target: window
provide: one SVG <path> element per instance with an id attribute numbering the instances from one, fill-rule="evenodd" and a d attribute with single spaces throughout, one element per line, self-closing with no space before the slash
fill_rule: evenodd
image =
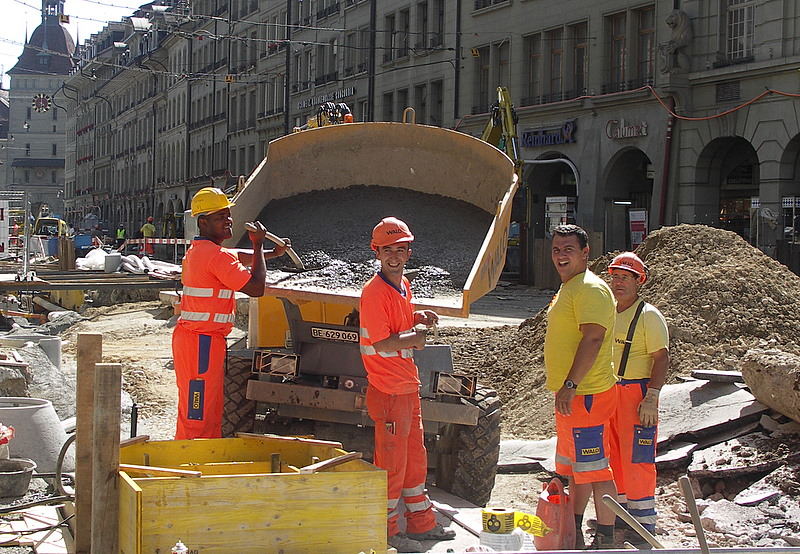
<path id="1" fill-rule="evenodd" d="M 510 44 L 507 40 L 496 45 L 497 63 L 496 82 L 497 86 L 508 86 L 510 75 L 510 67 L 509 63 L 510 55 Z"/>
<path id="2" fill-rule="evenodd" d="M 51 183 L 55 184 L 57 181 L 57 172 L 55 171 L 51 171 Z"/>
<path id="3" fill-rule="evenodd" d="M 582 96 L 586 94 L 587 73 L 588 69 L 587 60 L 587 53 L 588 49 L 587 40 L 587 23 L 581 23 L 572 26 L 570 30 L 573 41 L 573 69 L 572 82 L 574 97 Z"/>
<path id="4" fill-rule="evenodd" d="M 25 170 L 24 173 L 24 179 L 25 183 L 30 183 L 30 172 L 29 170 Z"/>
<path id="5" fill-rule="evenodd" d="M 294 56 L 294 76 L 295 86 L 294 91 L 299 90 L 305 89 L 305 84 L 302 82 L 305 80 L 302 71 L 301 56 L 302 55 L 298 54 Z"/>
<path id="6" fill-rule="evenodd" d="M 416 113 L 416 122 L 420 124 L 425 124 L 427 115 L 427 86 L 423 84 L 415 86 L 414 91 L 414 106 Z"/>
<path id="7" fill-rule="evenodd" d="M 394 113 L 393 108 L 394 100 L 394 96 L 393 92 L 389 92 L 383 94 L 383 121 L 394 121 Z"/>
<path id="8" fill-rule="evenodd" d="M 52 156 L 56 156 L 57 154 L 57 144 L 53 143 L 55 144 L 52 144 L 51 152 Z"/>
<path id="9" fill-rule="evenodd" d="M 26 143 L 25 146 L 25 156 L 30 156 L 31 154 L 31 147 L 30 143 Z"/>
<path id="10" fill-rule="evenodd" d="M 609 47 L 610 47 L 610 74 L 611 92 L 625 89 L 625 81 L 626 77 L 625 66 L 626 49 L 625 38 L 626 15 L 625 12 L 613 15 L 608 18 Z"/>
<path id="11" fill-rule="evenodd" d="M 358 61 L 356 69 L 356 73 L 361 73 L 367 70 L 369 52 L 370 48 L 370 39 L 371 33 L 367 27 L 362 27 L 359 31 L 359 36 Z"/>
<path id="12" fill-rule="evenodd" d="M 325 83 L 326 67 L 326 46 L 322 45 L 318 45 L 316 49 L 316 67 L 315 84 L 319 85 Z"/>
<path id="13" fill-rule="evenodd" d="M 27 107 L 26 110 L 26 117 L 28 121 L 30 120 L 32 116 L 31 107 Z"/>
<path id="14" fill-rule="evenodd" d="M 563 29 L 556 29 L 548 32 L 546 37 L 549 49 L 549 95 L 553 101 L 557 101 L 561 99 L 563 79 Z"/>
<path id="15" fill-rule="evenodd" d="M 357 35 L 354 31 L 345 35 L 344 52 L 344 76 L 346 77 L 355 74 L 355 68 L 357 52 Z"/>
<path id="16" fill-rule="evenodd" d="M 416 32 L 417 34 L 415 46 L 418 49 L 423 49 L 427 48 L 428 40 L 428 2 L 421 2 L 417 4 L 416 15 Z"/>
<path id="17" fill-rule="evenodd" d="M 54 107 L 53 110 L 52 117 L 53 121 L 57 121 L 58 117 L 57 118 L 58 110 L 58 109 Z"/>
<path id="18" fill-rule="evenodd" d="M 410 20 L 410 13 L 409 9 L 404 9 L 399 12 L 399 30 L 397 44 L 398 51 L 397 52 L 397 57 L 400 58 L 408 56 L 409 52 Z"/>
<path id="19" fill-rule="evenodd" d="M 405 108 L 409 107 L 408 96 L 408 89 L 402 89 L 397 91 L 397 109 L 398 119 L 402 119 L 402 114 Z"/>
<path id="20" fill-rule="evenodd" d="M 443 121 L 443 83 L 441 80 L 432 82 L 430 86 L 431 93 L 430 110 L 430 125 L 441 126 Z"/>
<path id="21" fill-rule="evenodd" d="M 394 59 L 394 52 L 396 36 L 395 37 L 396 27 L 395 15 L 392 14 L 385 17 L 384 26 L 384 48 L 383 61 L 388 62 Z"/>
<path id="22" fill-rule="evenodd" d="M 639 82 L 637 86 L 645 84 L 652 84 L 655 72 L 655 10 L 653 6 L 639 10 L 636 14 L 638 26 L 637 63 L 637 78 Z"/>
<path id="23" fill-rule="evenodd" d="M 445 18 L 445 0 L 433 0 L 433 35 L 430 40 L 430 47 L 432 48 L 439 47 L 443 45 Z"/>
<path id="24" fill-rule="evenodd" d="M 472 110 L 472 114 L 484 113 L 488 112 L 489 98 L 490 66 L 490 48 L 487 46 L 477 49 L 478 56 L 474 58 L 476 67 L 475 77 L 476 81 L 474 91 L 474 104 Z"/>
<path id="25" fill-rule="evenodd" d="M 726 24 L 727 38 L 726 42 L 727 46 L 727 55 L 729 60 L 738 60 L 749 58 L 753 53 L 754 20 L 755 2 L 752 0 L 727 0 L 727 20 Z"/>
<path id="26" fill-rule="evenodd" d="M 526 92 L 527 96 L 523 101 L 523 105 L 539 104 L 542 92 L 541 79 L 541 35 L 537 34 L 525 38 L 525 48 L 527 52 L 527 88 Z"/>

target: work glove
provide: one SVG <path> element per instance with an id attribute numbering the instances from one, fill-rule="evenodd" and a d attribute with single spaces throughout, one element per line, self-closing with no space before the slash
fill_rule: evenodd
<path id="1" fill-rule="evenodd" d="M 646 427 L 655 426 L 658 421 L 658 410 L 660 389 L 648 388 L 647 392 L 643 399 L 640 403 L 638 409 L 638 413 L 641 424 Z"/>

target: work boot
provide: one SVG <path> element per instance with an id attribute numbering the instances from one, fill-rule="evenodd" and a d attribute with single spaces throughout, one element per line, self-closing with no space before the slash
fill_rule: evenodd
<path id="1" fill-rule="evenodd" d="M 444 528 L 441 524 L 437 523 L 432 529 L 422 533 L 408 533 L 408 537 L 417 541 L 434 541 L 451 540 L 455 538 L 456 534 L 453 530 Z"/>
<path id="2" fill-rule="evenodd" d="M 397 550 L 398 553 L 422 553 L 428 550 L 418 541 L 411 538 L 404 534 L 401 533 L 388 537 L 387 542 L 389 546 Z"/>
<path id="3" fill-rule="evenodd" d="M 584 535 L 581 529 L 576 529 L 575 545 L 574 550 L 582 550 L 586 549 L 586 545 Z"/>
<path id="4" fill-rule="evenodd" d="M 613 550 L 620 549 L 622 546 L 616 542 L 613 536 L 607 536 L 602 533 L 598 532 L 594 536 L 593 542 L 589 545 L 588 550 Z"/>

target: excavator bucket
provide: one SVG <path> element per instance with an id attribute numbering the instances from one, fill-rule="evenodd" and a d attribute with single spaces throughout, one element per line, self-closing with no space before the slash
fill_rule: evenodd
<path id="1" fill-rule="evenodd" d="M 228 245 L 237 244 L 244 234 L 244 222 L 255 220 L 270 201 L 313 191 L 347 188 L 356 185 L 380 185 L 451 197 L 473 205 L 494 216 L 464 286 L 460 301 L 432 299 L 417 303 L 445 314 L 464 317 L 469 316 L 469 305 L 495 287 L 504 265 L 512 202 L 517 186 L 513 163 L 504 153 L 479 139 L 451 130 L 415 124 L 379 122 L 326 126 L 288 135 L 270 142 L 266 156 L 235 197 L 233 238 Z M 297 303 L 316 301 L 352 306 L 358 305 L 358 292 L 313 290 L 268 286 L 267 296 L 288 298 Z"/>

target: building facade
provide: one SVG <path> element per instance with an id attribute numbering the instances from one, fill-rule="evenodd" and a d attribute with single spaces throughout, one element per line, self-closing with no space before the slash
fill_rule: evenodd
<path id="1" fill-rule="evenodd" d="M 7 136 L 3 151 L 6 190 L 27 192 L 33 215 L 37 215 L 45 206 L 50 213 L 60 215 L 64 213 L 65 137 L 66 113 L 57 95 L 65 78 L 73 69 L 74 41 L 61 21 L 64 16 L 64 0 L 42 0 L 42 22 L 33 32 L 15 66 L 7 72 L 10 77 Z"/>
<path id="2" fill-rule="evenodd" d="M 82 50 L 81 66 L 66 82 L 76 91 L 75 162 L 67 161 L 69 207 L 75 214 L 97 208 L 110 220 L 136 226 L 152 213 L 168 235 L 180 230 L 180 214 L 195 191 L 210 184 L 231 190 L 262 161 L 268 142 L 308 122 L 322 102 L 347 102 L 358 121 L 401 121 L 405 107 L 414 107 L 417 123 L 445 126 L 480 136 L 499 86 L 508 87 L 519 117 L 518 130 L 524 166 L 523 190 L 515 209 L 529 265 L 534 263 L 534 247 L 557 221 L 574 221 L 588 228 L 603 250 L 632 248 L 646 232 L 665 224 L 703 223 L 733 230 L 772 255 L 780 255 L 800 192 L 800 124 L 795 114 L 800 44 L 800 8 L 788 0 L 738 0 L 661 2 L 621 0 L 543 2 L 528 0 L 299 0 L 271 3 L 248 0 L 196 0 L 190 4 L 167 0 L 149 5 L 93 37 Z"/>

